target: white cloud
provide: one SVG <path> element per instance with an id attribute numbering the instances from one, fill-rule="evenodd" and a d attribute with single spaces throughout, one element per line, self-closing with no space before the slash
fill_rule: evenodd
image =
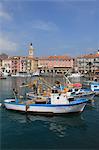
<path id="1" fill-rule="evenodd" d="M 47 22 L 39 20 L 40 21 L 37 21 L 33 22 L 33 23 L 32 27 L 36 29 L 48 31 L 53 31 L 58 29 L 58 27 L 56 26 L 57 25 L 51 22 Z"/>
<path id="2" fill-rule="evenodd" d="M 0 37 L 0 53 L 5 52 L 7 52 L 16 51 L 18 47 L 17 43 L 14 42 L 5 37 Z"/>
<path id="3" fill-rule="evenodd" d="M 2 19 L 11 20 L 12 18 L 7 12 L 1 11 L 0 12 L 0 18 Z"/>
<path id="4" fill-rule="evenodd" d="M 5 9 L 3 3 L 0 2 L 0 19 L 11 20 L 12 20 L 12 18 L 11 14 L 8 13 Z"/>

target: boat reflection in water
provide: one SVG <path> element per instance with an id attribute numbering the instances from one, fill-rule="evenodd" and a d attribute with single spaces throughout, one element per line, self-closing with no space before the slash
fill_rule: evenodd
<path id="1" fill-rule="evenodd" d="M 27 125 L 28 127 L 31 126 L 35 126 L 35 122 L 37 125 L 38 123 L 40 127 L 44 127 L 45 128 L 52 134 L 54 133 L 56 136 L 61 137 L 68 136 L 70 134 L 71 130 L 75 129 L 78 130 L 82 130 L 82 131 L 86 130 L 87 127 L 86 122 L 84 119 L 83 114 L 68 115 L 62 116 L 48 116 L 50 117 L 44 116 L 35 115 L 25 114 L 27 115 L 14 112 L 9 111 L 8 114 L 9 112 L 9 119 L 18 123 Z"/>

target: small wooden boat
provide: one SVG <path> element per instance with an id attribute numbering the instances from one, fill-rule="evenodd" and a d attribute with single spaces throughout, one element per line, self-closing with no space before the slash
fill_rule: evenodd
<path id="1" fill-rule="evenodd" d="M 50 98 L 42 99 L 33 98 L 32 100 L 23 101 L 19 102 L 21 101 L 17 98 L 13 99 L 8 99 L 4 100 L 4 104 L 6 108 L 6 109 L 13 110 L 21 111 L 26 112 L 38 113 L 43 114 L 41 113 L 48 114 L 59 114 L 72 113 L 81 112 L 83 111 L 86 104 L 88 100 L 86 99 L 80 99 L 82 98 L 73 101 L 69 101 L 66 96 L 66 94 L 60 94 L 56 91 L 58 90 L 52 90 L 55 91 L 51 93 L 51 97 Z"/>

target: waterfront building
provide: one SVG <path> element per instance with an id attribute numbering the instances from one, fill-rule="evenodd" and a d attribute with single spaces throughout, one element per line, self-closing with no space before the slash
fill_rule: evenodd
<path id="1" fill-rule="evenodd" d="M 40 72 L 47 73 L 55 73 L 60 74 L 65 73 L 63 74 L 67 73 L 72 72 L 73 66 L 73 58 L 72 58 L 69 56 L 63 55 L 65 56 L 52 56 L 40 57 L 38 60 L 38 67 L 40 71 Z"/>
<path id="2" fill-rule="evenodd" d="M 11 64 L 12 70 L 12 74 L 17 74 L 15 73 L 20 72 L 20 56 L 12 56 L 14 57 L 10 57 L 12 63 Z"/>
<path id="3" fill-rule="evenodd" d="M 6 73 L 11 74 L 12 72 L 12 60 L 9 58 L 5 58 L 7 59 L 3 59 L 2 62 L 2 68 L 1 69 L 3 73 L 8 74 Z"/>
<path id="4" fill-rule="evenodd" d="M 0 72 L 2 72 L 2 64 L 3 60 L 8 58 L 8 55 L 3 53 L 0 55 Z"/>
<path id="5" fill-rule="evenodd" d="M 2 59 L 0 59 L 0 72 L 2 72 Z"/>
<path id="6" fill-rule="evenodd" d="M 38 71 L 38 69 L 40 73 L 49 73 L 64 74 L 68 74 L 74 71 L 79 72 L 85 74 L 91 74 L 91 73 L 95 74 L 99 74 L 99 49 L 97 53 L 93 54 L 89 54 L 80 56 L 76 58 L 75 59 L 71 57 L 66 55 L 62 56 L 52 56 L 38 57 L 34 57 L 34 49 L 31 42 L 31 44 L 29 46 L 28 52 L 28 56 L 19 56 L 7 57 L 9 56 L 5 54 L 1 54 L 0 57 L 0 70 L 1 72 L 5 72 L 11 74 L 15 74 L 18 72 L 22 72 L 33 73 Z"/>
<path id="7" fill-rule="evenodd" d="M 93 74 L 97 71 L 95 70 L 99 70 L 99 50 L 97 53 L 93 54 L 89 54 L 80 56 L 75 59 L 76 63 L 76 67 L 77 67 L 79 72 L 81 73 L 88 74 L 93 73 Z"/>
<path id="8" fill-rule="evenodd" d="M 31 57 L 26 57 L 26 70 L 28 73 L 32 73 L 37 71 L 38 67 L 38 59 L 36 57 L 30 58 Z"/>
<path id="9" fill-rule="evenodd" d="M 34 58 L 34 49 L 32 45 L 32 42 L 29 46 L 28 55 L 27 57 L 19 56 L 8 57 L 6 54 L 1 54 L 0 57 L 0 71 L 3 72 L 4 72 L 12 74 L 16 74 L 18 72 L 25 72 L 32 73 L 36 71 L 37 71 L 38 67 L 37 69 L 38 65 L 38 60 L 35 56 Z"/>
<path id="10" fill-rule="evenodd" d="M 27 57 L 26 60 L 26 69 L 28 73 L 29 73 L 33 72 L 31 70 L 32 59 L 34 58 L 31 58 Z"/>
<path id="11" fill-rule="evenodd" d="M 26 58 L 27 57 L 20 57 L 19 62 L 20 60 L 20 72 L 26 72 L 27 71 Z"/>
<path id="12" fill-rule="evenodd" d="M 31 70 L 32 72 L 36 72 L 38 69 L 38 58 L 36 57 L 34 57 L 31 62 Z"/>
<path id="13" fill-rule="evenodd" d="M 24 57 L 18 56 L 14 56 L 12 57 L 8 57 L 8 58 L 3 60 L 2 63 L 2 72 L 5 72 L 11 74 L 16 74 L 18 72 L 26 72 L 26 65 L 25 61 L 26 63 L 26 58 Z"/>

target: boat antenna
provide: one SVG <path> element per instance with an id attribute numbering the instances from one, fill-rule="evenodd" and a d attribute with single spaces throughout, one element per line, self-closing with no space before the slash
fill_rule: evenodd
<path id="1" fill-rule="evenodd" d="M 64 77 L 69 84 L 71 84 L 70 80 L 68 79 L 67 74 L 64 74 Z"/>
<path id="2" fill-rule="evenodd" d="M 15 98 L 15 100 L 18 104 L 18 98 L 17 97 L 18 91 L 15 89 L 13 89 L 13 93 Z"/>

